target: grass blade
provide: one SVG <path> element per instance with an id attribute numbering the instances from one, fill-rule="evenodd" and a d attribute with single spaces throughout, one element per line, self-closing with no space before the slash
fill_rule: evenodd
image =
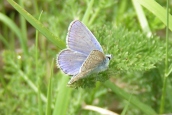
<path id="1" fill-rule="evenodd" d="M 43 106 L 41 98 L 41 90 L 40 85 L 41 87 L 40 83 L 41 85 L 41 80 L 40 75 L 39 77 L 37 73 L 39 72 L 38 69 L 38 37 L 39 33 L 37 29 L 36 31 L 36 34 L 35 45 L 36 43 L 35 48 L 35 52 L 36 50 L 35 57 L 36 59 L 35 60 L 36 64 L 35 62 L 36 66 L 36 74 L 37 80 L 38 94 L 37 92 L 38 96 L 38 101 L 39 115 L 43 115 Z M 41 11 L 39 18 L 39 20 L 40 20 L 42 13 Z M 23 18 L 22 20 L 24 20 Z"/>
<path id="2" fill-rule="evenodd" d="M 162 96 L 161 94 L 160 112 L 161 114 L 164 113 L 165 103 L 166 95 L 167 91 L 166 93 L 167 87 L 167 83 L 168 73 L 169 69 L 168 71 L 169 66 L 168 62 L 169 63 L 168 57 L 169 59 L 169 30 L 168 32 L 169 24 L 169 0 L 167 0 L 167 4 L 166 17 L 167 20 L 166 21 L 167 24 L 166 29 L 166 50 L 165 65 L 165 71 L 163 79 Z"/>
<path id="3" fill-rule="evenodd" d="M 138 19 L 143 32 L 147 34 L 148 38 L 149 37 L 152 35 L 151 31 L 149 27 L 149 25 L 143 10 L 141 5 L 135 0 L 132 0 L 133 5 L 137 14 Z"/>
<path id="4" fill-rule="evenodd" d="M 154 0 L 137 0 L 137 2 L 138 2 L 147 9 L 151 12 L 157 17 L 167 26 L 167 22 L 166 9 L 165 9 L 161 6 Z M 172 32 L 172 15 L 169 14 L 169 28 Z"/>
<path id="5" fill-rule="evenodd" d="M 62 40 L 58 38 L 46 28 L 36 19 L 25 10 L 15 2 L 12 0 L 8 0 L 8 1 L 19 13 L 23 15 L 28 22 L 38 30 L 50 41 L 55 45 L 61 49 L 65 48 L 65 44 Z"/>
<path id="6" fill-rule="evenodd" d="M 59 72 L 59 78 L 62 77 L 62 79 L 60 81 L 58 86 L 59 92 L 58 92 L 55 104 L 55 108 L 53 114 L 54 115 L 67 115 L 68 109 L 67 109 L 69 104 L 71 95 L 70 96 L 72 89 L 68 87 L 67 88 L 67 83 L 69 79 L 67 76 L 61 74 L 61 72 Z"/>
<path id="7" fill-rule="evenodd" d="M 17 26 L 10 18 L 5 15 L 1 13 L 0 14 L 0 21 L 1 21 L 5 24 L 15 33 L 19 40 L 21 44 L 21 46 L 23 50 L 26 55 L 28 54 L 28 51 L 26 43 L 24 40 L 19 28 Z"/>
<path id="8" fill-rule="evenodd" d="M 51 74 L 49 81 L 48 88 L 47 98 L 47 102 L 46 115 L 51 115 L 51 104 L 52 100 L 51 102 L 52 98 L 51 100 L 52 94 L 51 96 L 52 92 L 52 82 L 53 70 L 54 62 L 54 58 L 51 64 L 51 71 L 52 69 Z"/>

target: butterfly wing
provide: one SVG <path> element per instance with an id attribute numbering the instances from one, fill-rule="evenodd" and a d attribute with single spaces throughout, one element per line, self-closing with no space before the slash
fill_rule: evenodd
<path id="1" fill-rule="evenodd" d="M 101 52 L 98 50 L 93 50 L 85 61 L 82 65 L 81 70 L 79 71 L 83 72 L 89 70 L 93 70 L 94 69 L 101 63 L 105 60 L 105 55 Z"/>
<path id="2" fill-rule="evenodd" d="M 86 60 L 87 56 L 83 55 L 84 54 L 68 49 L 67 49 L 63 50 L 63 51 L 59 53 L 57 60 L 57 62 L 59 66 L 63 72 L 69 75 L 74 75 L 78 74 L 82 65 L 85 60 Z"/>
<path id="3" fill-rule="evenodd" d="M 103 53 L 98 50 L 93 50 L 82 65 L 80 71 L 77 75 L 72 77 L 70 81 L 69 80 L 68 85 L 70 85 L 74 83 L 76 81 L 85 77 L 95 70 L 105 59 L 105 57 Z"/>
<path id="4" fill-rule="evenodd" d="M 66 41 L 68 45 L 69 48 L 75 51 L 81 52 L 82 53 L 86 55 L 87 56 L 89 55 L 91 51 L 95 50 L 99 50 L 99 51 L 103 52 L 102 48 L 99 43 L 95 37 L 87 27 L 82 23 L 78 20 L 74 20 L 76 21 L 71 22 L 70 27 L 69 25 L 68 33 Z"/>

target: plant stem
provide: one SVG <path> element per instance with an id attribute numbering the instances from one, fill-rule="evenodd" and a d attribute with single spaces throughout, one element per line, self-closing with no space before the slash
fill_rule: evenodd
<path id="1" fill-rule="evenodd" d="M 24 46 L 26 51 L 25 51 L 27 54 L 28 56 L 28 52 L 27 41 L 27 26 L 26 28 L 27 24 L 26 26 L 26 21 L 24 17 L 21 15 L 20 16 L 20 20 L 21 24 L 20 22 L 21 29 L 22 41 L 24 42 L 22 42 Z M 19 3 L 22 8 L 24 8 L 24 2 L 23 4 L 24 1 L 23 0 L 19 0 Z"/>
<path id="2" fill-rule="evenodd" d="M 37 73 L 39 73 L 38 70 L 38 34 L 39 34 L 38 30 L 36 30 L 36 34 L 35 45 L 35 51 L 36 51 L 35 55 L 36 59 L 35 57 L 36 67 L 36 74 L 37 80 L 38 94 L 37 92 L 38 96 L 38 101 L 39 115 L 43 115 L 43 109 L 41 97 L 41 89 L 40 88 L 41 80 L 40 75 L 39 77 Z M 41 19 L 42 12 L 41 12 L 38 20 L 40 21 L 40 17 Z"/>
<path id="3" fill-rule="evenodd" d="M 90 19 L 89 25 L 92 25 L 93 22 L 99 13 L 100 11 L 100 9 L 99 6 L 93 15 Z"/>
<path id="4" fill-rule="evenodd" d="M 86 26 L 88 23 L 88 19 L 90 15 L 91 10 L 94 2 L 94 0 L 90 0 L 92 1 L 88 2 L 87 7 L 87 9 L 82 19 L 82 21 Z"/>
<path id="5" fill-rule="evenodd" d="M 166 35 L 166 50 L 165 65 L 165 72 L 163 80 L 162 94 L 161 97 L 160 112 L 161 115 L 164 111 L 165 100 L 166 94 L 167 81 L 168 73 L 168 51 L 169 37 L 168 29 L 169 27 L 169 0 L 167 0 L 167 20 Z"/>

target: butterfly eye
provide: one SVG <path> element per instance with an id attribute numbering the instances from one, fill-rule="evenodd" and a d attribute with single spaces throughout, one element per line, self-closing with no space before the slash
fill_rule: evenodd
<path id="1" fill-rule="evenodd" d="M 108 58 L 108 60 L 111 60 L 112 56 L 113 55 L 106 55 L 106 58 Z"/>
<path id="2" fill-rule="evenodd" d="M 108 57 L 109 61 L 111 58 L 112 57 Z"/>

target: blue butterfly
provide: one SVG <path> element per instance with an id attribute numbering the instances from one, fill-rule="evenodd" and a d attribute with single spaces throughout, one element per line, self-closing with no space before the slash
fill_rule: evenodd
<path id="1" fill-rule="evenodd" d="M 93 73 L 98 73 L 104 71 L 108 68 L 109 62 L 112 56 L 110 55 L 104 55 L 103 50 L 101 46 L 95 37 L 89 29 L 82 23 L 78 20 L 76 20 L 72 22 L 71 23 L 68 29 L 67 39 L 66 37 L 67 48 L 61 51 L 58 55 L 57 60 L 57 64 L 61 69 L 63 72 L 67 74 L 72 76 L 70 82 L 69 80 L 68 85 L 70 85 L 79 80 Z"/>

